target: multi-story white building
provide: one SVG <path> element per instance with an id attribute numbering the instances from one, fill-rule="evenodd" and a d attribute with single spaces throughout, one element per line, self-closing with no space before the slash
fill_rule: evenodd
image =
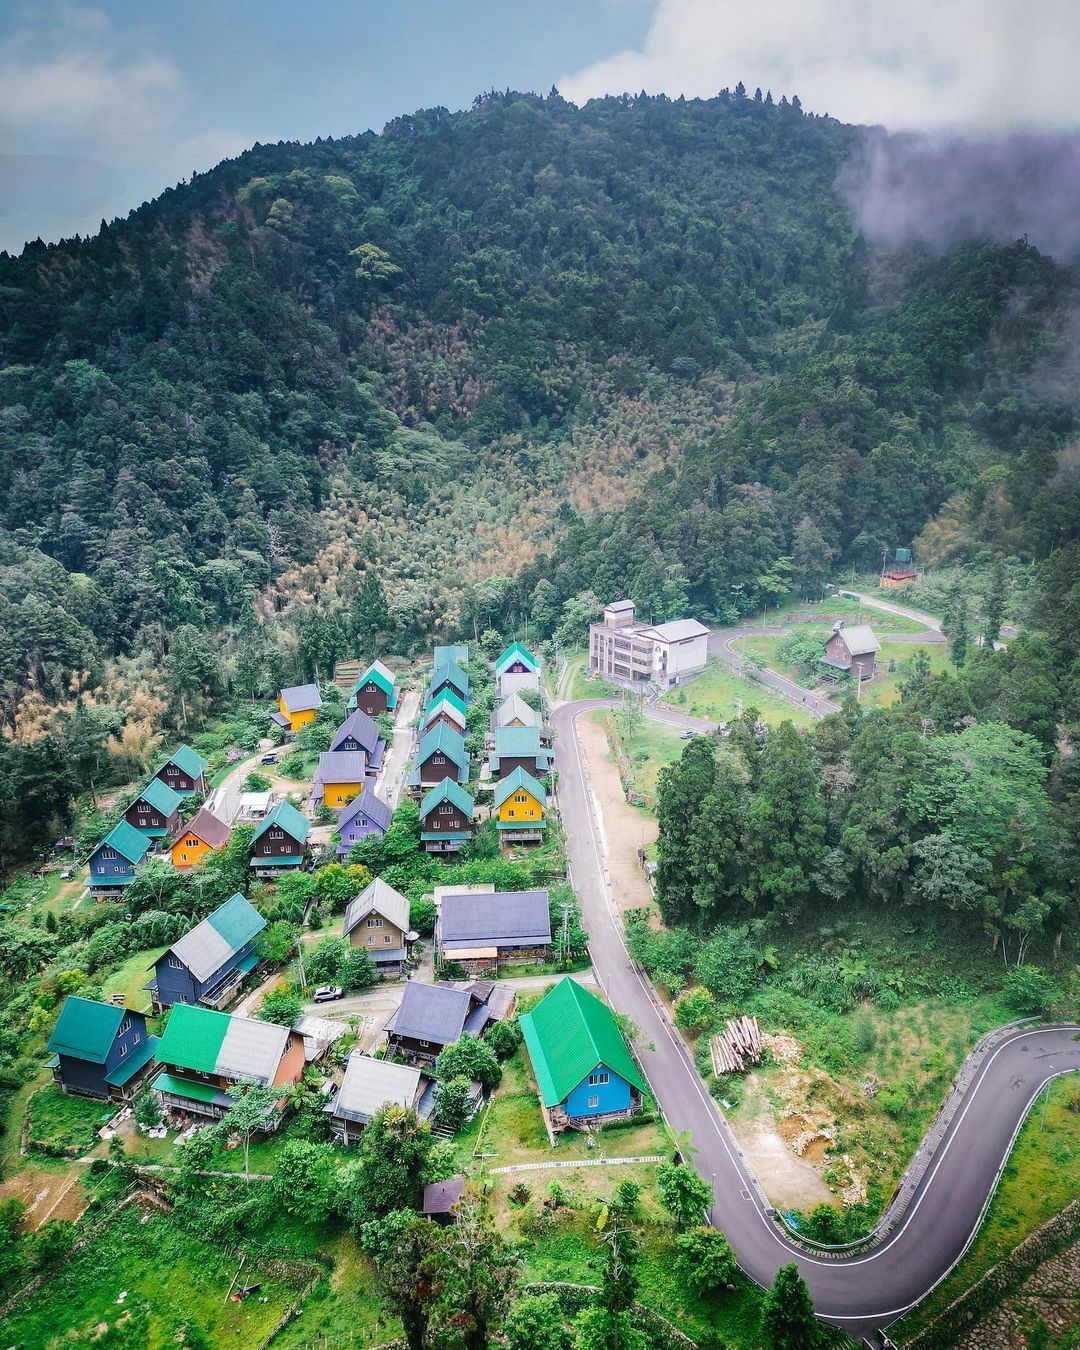
<path id="1" fill-rule="evenodd" d="M 697 620 L 684 619 L 653 626 L 636 622 L 634 602 L 625 600 L 610 603 L 605 609 L 602 621 L 590 625 L 590 673 L 630 686 L 652 684 L 664 689 L 684 682 L 700 673 L 706 665 L 708 629 Z"/>

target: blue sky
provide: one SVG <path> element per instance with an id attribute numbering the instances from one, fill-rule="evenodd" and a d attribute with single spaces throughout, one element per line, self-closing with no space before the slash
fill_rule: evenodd
<path id="1" fill-rule="evenodd" d="M 545 92 L 564 71 L 580 69 L 643 39 L 653 9 L 649 0 L 424 0 L 241 0 L 181 0 L 172 4 L 127 0 L 94 5 L 5 1 L 0 6 L 0 247 L 19 250 L 26 237 L 51 238 L 95 230 L 101 218 L 121 214 L 196 170 L 203 170 L 252 143 L 378 130 L 392 117 L 425 106 L 465 107 L 483 89 L 509 86 Z"/>
<path id="2" fill-rule="evenodd" d="M 1074 0 L 1039 0 L 1037 24 L 1028 0 L 697 0 L 254 0 L 117 0 L 96 5 L 75 0 L 0 0 L 0 248 L 20 249 L 25 239 L 95 232 L 100 219 L 122 215 L 166 187 L 254 143 L 377 130 L 394 116 L 427 106 L 465 107 L 480 90 L 507 86 L 544 92 L 554 83 L 573 101 L 629 90 L 707 96 L 739 80 L 800 98 L 808 109 L 895 128 L 1003 131 L 1016 127 L 1075 131 L 1080 124 L 1080 84 L 1073 69 L 1080 44 L 1080 5 Z"/>

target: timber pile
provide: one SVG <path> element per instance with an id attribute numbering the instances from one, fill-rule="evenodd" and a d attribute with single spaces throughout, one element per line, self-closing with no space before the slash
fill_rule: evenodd
<path id="1" fill-rule="evenodd" d="M 762 1060 L 762 1041 L 757 1019 L 743 1016 L 727 1020 L 725 1031 L 711 1038 L 710 1046 L 713 1068 L 716 1075 L 747 1071 L 749 1067 L 760 1065 Z"/>

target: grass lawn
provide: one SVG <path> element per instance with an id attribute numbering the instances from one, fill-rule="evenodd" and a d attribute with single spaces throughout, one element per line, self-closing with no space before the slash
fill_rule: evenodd
<path id="1" fill-rule="evenodd" d="M 145 1223 L 137 1205 L 129 1206 L 83 1249 L 67 1259 L 32 1297 L 20 1302 L 0 1325 L 0 1343 L 45 1348 L 103 1340 L 109 1330 L 108 1344 L 141 1345 L 151 1350 L 178 1346 L 177 1328 L 189 1322 L 204 1334 L 206 1345 L 256 1345 L 269 1333 L 298 1291 L 251 1260 L 244 1265 L 243 1282 L 261 1285 L 258 1295 L 240 1303 L 227 1300 L 227 1291 L 238 1266 L 238 1258 L 176 1226 L 169 1217 L 149 1206 Z"/>
<path id="2" fill-rule="evenodd" d="M 765 687 L 720 664 L 711 655 L 706 670 L 695 680 L 666 694 L 662 702 L 690 716 L 716 722 L 732 720 L 749 707 L 755 707 L 768 725 L 775 726 L 786 720 L 802 727 L 811 725 L 814 719 L 804 710 L 774 695 Z"/>
<path id="3" fill-rule="evenodd" d="M 640 1211 L 635 1227 L 642 1244 L 637 1298 L 698 1340 L 711 1330 L 731 1350 L 758 1350 L 761 1345 L 760 1314 L 762 1295 L 750 1282 L 740 1279 L 737 1288 L 720 1299 L 701 1300 L 688 1291 L 676 1264 L 675 1232 L 657 1197 L 654 1165 L 631 1165 L 615 1168 L 584 1168 L 494 1177 L 493 1208 L 498 1228 L 522 1250 L 522 1284 L 537 1281 L 565 1281 L 592 1284 L 599 1282 L 594 1264 L 601 1251 L 594 1231 L 599 1204 L 610 1199 L 618 1182 L 629 1179 L 641 1186 Z M 557 1180 L 567 1199 L 554 1210 L 543 1205 L 552 1182 Z M 523 1183 L 529 1192 L 524 1204 L 510 1200 L 510 1191 Z"/>
<path id="4" fill-rule="evenodd" d="M 896 642 L 885 638 L 878 656 L 877 673 L 873 680 L 863 684 L 861 701 L 869 706 L 889 706 L 900 697 L 900 685 L 907 675 L 916 652 L 925 652 L 929 658 L 931 671 L 935 674 L 952 669 L 947 644 L 940 643 L 912 644 Z M 770 668 L 797 681 L 797 671 L 777 656 L 777 648 L 781 639 L 776 636 L 763 635 L 740 638 L 733 645 L 744 656 L 758 659 Z M 834 695 L 842 698 L 843 690 Z"/>
<path id="5" fill-rule="evenodd" d="M 687 743 L 677 727 L 653 721 L 643 716 L 635 720 L 632 736 L 627 735 L 626 718 L 606 711 L 598 711 L 591 716 L 608 731 L 609 741 L 614 735 L 628 761 L 631 797 L 638 796 L 649 806 L 655 805 L 660 770 L 679 759 Z"/>
<path id="6" fill-rule="evenodd" d="M 867 623 L 881 633 L 899 632 L 910 633 L 922 631 L 928 626 L 915 620 L 878 610 L 849 597 L 831 595 L 820 601 L 806 601 L 797 597 L 789 597 L 778 604 L 770 605 L 766 614 L 757 613 L 743 621 L 749 624 L 762 622 L 767 626 L 781 626 L 788 623 L 808 622 L 830 626 L 835 619 L 843 618 L 847 624 Z M 866 593 L 878 594 L 897 603 L 910 605 L 914 608 L 928 609 L 911 600 L 905 601 L 887 592 L 868 587 L 859 587 Z"/>
<path id="7" fill-rule="evenodd" d="M 33 1150 L 37 1145 L 42 1152 L 56 1156 L 69 1149 L 76 1150 L 81 1154 L 88 1152 L 98 1143 L 97 1131 L 115 1112 L 115 1108 L 105 1102 L 92 1098 L 64 1094 L 58 1085 L 51 1083 L 30 1098 L 28 1106 L 30 1123 L 28 1145 Z"/>
<path id="8" fill-rule="evenodd" d="M 373 1265 L 348 1234 L 342 1234 L 325 1252 L 333 1261 L 333 1271 L 315 1287 L 294 1317 L 273 1341 L 274 1350 L 284 1347 L 293 1347 L 297 1350 L 309 1350 L 313 1347 L 334 1347 L 343 1350 L 357 1350 L 391 1340 L 400 1333 L 400 1322 L 384 1312 L 377 1291 L 377 1274 Z"/>
<path id="9" fill-rule="evenodd" d="M 1070 1107 L 1078 1091 L 1075 1077 L 1056 1080 L 1051 1086 L 1043 1128 L 1041 1097 L 1021 1131 L 983 1225 L 972 1247 L 956 1269 L 920 1306 L 889 1330 L 892 1338 L 903 1345 L 1023 1240 L 1080 1194 L 1080 1115 Z"/>
<path id="10" fill-rule="evenodd" d="M 567 674 L 565 686 L 567 699 L 573 701 L 600 698 L 621 698 L 622 691 L 619 687 L 607 681 L 589 676 L 588 668 L 588 653 L 582 649 L 569 655 L 566 659 Z"/>
<path id="11" fill-rule="evenodd" d="M 107 1002 L 114 993 L 124 993 L 126 1006 L 131 1009 L 148 1012 L 151 1006 L 150 993 L 143 987 L 151 977 L 151 967 L 167 948 L 156 947 L 135 953 L 121 964 L 116 970 L 102 981 L 102 999 Z"/>
<path id="12" fill-rule="evenodd" d="M 577 1131 L 566 1131 L 556 1137 L 556 1146 L 553 1150 L 548 1140 L 526 1050 L 522 1045 L 503 1065 L 503 1078 L 479 1124 L 466 1133 L 471 1139 L 459 1138 L 463 1144 L 468 1143 L 483 1157 L 488 1168 L 508 1166 L 528 1162 L 562 1162 L 572 1159 L 636 1156 L 662 1153 L 666 1146 L 658 1124 L 653 1121 L 603 1129 L 593 1139 Z M 479 1143 L 474 1133 L 479 1131 Z"/>

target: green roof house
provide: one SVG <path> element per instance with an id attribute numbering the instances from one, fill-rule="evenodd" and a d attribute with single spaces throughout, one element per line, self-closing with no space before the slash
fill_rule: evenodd
<path id="1" fill-rule="evenodd" d="M 302 1076 L 305 1061 L 302 1035 L 288 1027 L 183 1004 L 174 1005 L 157 1051 L 157 1059 L 166 1069 L 154 1082 L 165 1110 L 214 1119 L 223 1117 L 250 1083 L 282 1087 L 282 1094 Z M 275 1129 L 281 1117 L 274 1111 L 267 1118 L 266 1129 Z"/>
<path id="2" fill-rule="evenodd" d="M 456 661 L 450 660 L 434 666 L 428 693 L 428 702 L 437 697 L 441 690 L 449 689 L 458 694 L 461 699 L 468 703 L 470 684 L 468 675 Z"/>
<path id="3" fill-rule="evenodd" d="M 375 660 L 358 679 L 348 702 L 348 709 L 352 711 L 359 709 L 372 718 L 386 711 L 392 712 L 397 708 L 398 697 L 394 675 L 381 661 Z"/>
<path id="4" fill-rule="evenodd" d="M 609 1007 L 570 977 L 564 977 L 533 1009 L 519 1018 L 549 1130 L 580 1128 L 630 1116 L 640 1110 L 645 1082 Z"/>
<path id="5" fill-rule="evenodd" d="M 452 778 L 446 777 L 423 796 L 420 807 L 421 839 L 427 852 L 441 854 L 458 852 L 473 833 L 474 801 L 470 794 Z"/>
<path id="6" fill-rule="evenodd" d="M 463 736 L 445 723 L 439 722 L 423 735 L 414 760 L 414 767 L 409 779 L 409 786 L 415 791 L 436 787 L 444 778 L 452 778 L 460 784 L 468 783 L 469 776 L 469 762 Z"/>
<path id="7" fill-rule="evenodd" d="M 260 821 L 253 836 L 251 866 L 259 877 L 272 878 L 281 874 L 282 870 L 302 866 L 311 854 L 307 841 L 311 823 L 291 803 L 282 802 Z"/>
<path id="8" fill-rule="evenodd" d="M 121 820 L 92 851 L 88 860 L 88 886 L 92 896 L 97 899 L 119 895 L 134 879 L 135 868 L 143 859 L 151 847 L 150 839 L 125 820 Z"/>
<path id="9" fill-rule="evenodd" d="M 186 745 L 181 745 L 157 771 L 155 776 L 180 795 L 203 794 L 207 791 L 206 771 L 208 767 L 207 761 Z"/>
<path id="10" fill-rule="evenodd" d="M 155 843 L 179 830 L 182 795 L 175 791 L 158 777 L 151 779 L 127 809 L 124 818 L 127 822 Z"/>
<path id="11" fill-rule="evenodd" d="M 66 998 L 48 1045 L 52 1057 L 49 1062 L 54 1078 L 64 1092 L 117 1101 L 129 1101 L 145 1077 L 155 1069 L 154 1058 L 159 1038 L 147 1034 L 145 1014 L 120 1006 L 70 995 Z"/>
<path id="12" fill-rule="evenodd" d="M 541 743 L 540 731 L 538 727 L 510 726 L 495 727 L 494 744 L 489 756 L 489 769 L 500 780 L 522 767 L 532 778 L 540 778 L 546 775 L 550 767 L 551 751 Z"/>

